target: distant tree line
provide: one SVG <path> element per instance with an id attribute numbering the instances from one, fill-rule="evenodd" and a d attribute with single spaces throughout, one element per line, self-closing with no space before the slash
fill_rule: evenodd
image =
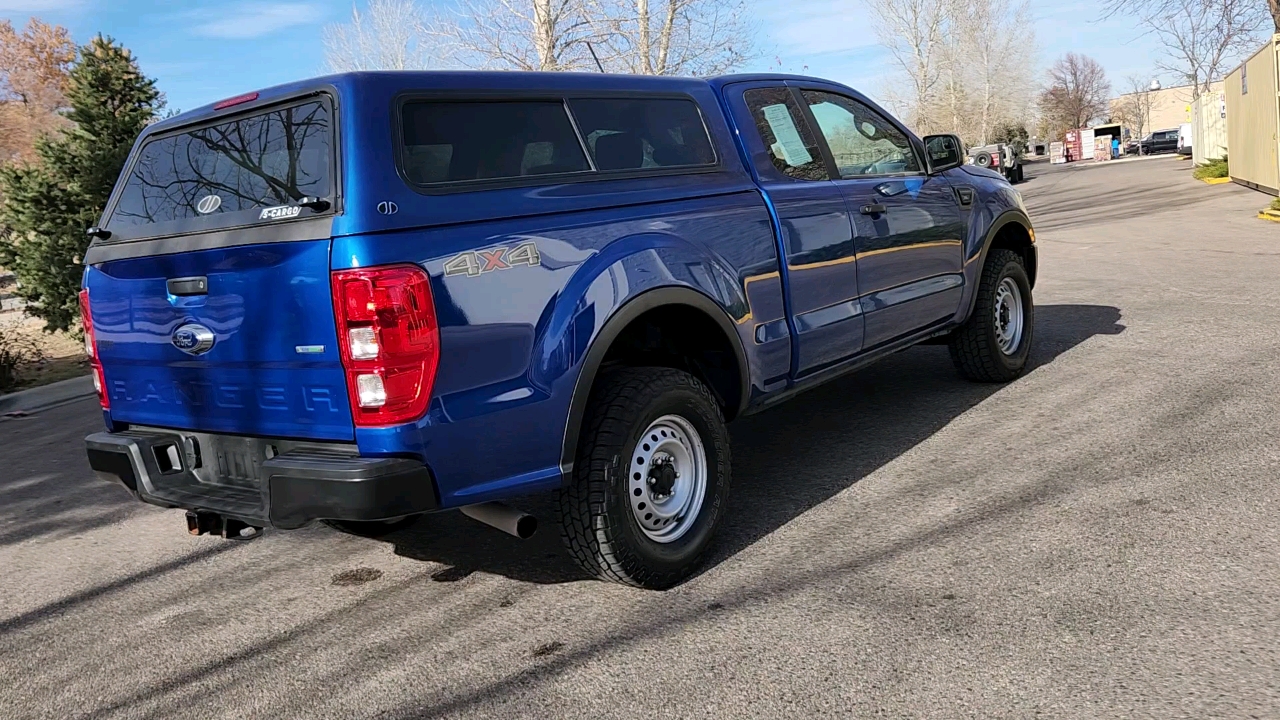
<path id="1" fill-rule="evenodd" d="M 878 38 L 891 54 L 896 71 L 883 95 L 918 133 L 954 132 L 971 144 L 984 145 L 993 142 L 998 128 L 1025 123 L 1031 114 L 1037 77 L 1034 32 L 1028 0 L 870 0 Z"/>
<path id="2" fill-rule="evenodd" d="M 425 10 L 412 0 L 369 0 L 364 11 L 354 7 L 350 20 L 324 29 L 326 64 L 333 71 L 461 68 L 539 71 L 597 71 L 657 75 L 714 75 L 737 68 L 757 55 L 755 32 L 748 0 L 461 0 L 450 7 Z"/>

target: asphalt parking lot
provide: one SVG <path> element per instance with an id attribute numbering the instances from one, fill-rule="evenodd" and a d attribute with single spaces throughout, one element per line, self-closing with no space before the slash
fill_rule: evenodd
<path id="1" fill-rule="evenodd" d="M 91 475 L 80 439 L 102 425 L 94 400 L 0 422 L 0 718 L 691 718 L 876 717 L 1071 718 L 1280 718 L 1280 227 L 1254 218 L 1267 197 L 1232 185 L 1209 186 L 1190 180 L 1187 162 L 1159 158 L 1101 166 L 1031 167 L 1024 192 L 1042 246 L 1032 371 L 1007 387 L 973 385 L 958 379 L 942 346 L 913 349 L 733 427 L 734 497 L 714 556 L 704 573 L 664 594 L 584 580 L 562 550 L 549 516 L 538 536 L 524 544 L 452 512 L 378 541 L 317 527 L 240 543 L 186 536 L 181 512 L 141 506 Z"/>

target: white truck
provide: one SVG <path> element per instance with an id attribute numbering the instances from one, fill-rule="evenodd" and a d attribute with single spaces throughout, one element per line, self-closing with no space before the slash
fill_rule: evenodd
<path id="1" fill-rule="evenodd" d="M 1011 184 L 1015 184 L 1023 180 L 1023 168 L 1021 160 L 1021 153 L 1011 144 L 991 144 L 984 146 L 969 148 L 967 152 L 969 163 L 981 167 L 986 167 L 1001 173 Z"/>

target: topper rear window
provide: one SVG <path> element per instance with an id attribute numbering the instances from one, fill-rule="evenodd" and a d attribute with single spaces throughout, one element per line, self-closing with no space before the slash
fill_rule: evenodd
<path id="1" fill-rule="evenodd" d="M 532 176 L 587 172 L 591 168 L 562 101 L 422 102 L 406 102 L 403 111 L 403 167 L 408 180 L 416 186 L 500 180 Z"/>
<path id="2" fill-rule="evenodd" d="M 296 207 L 303 198 L 331 199 L 333 195 L 333 118 L 328 99 L 321 97 L 151 139 L 142 146 L 128 173 L 107 224 L 113 240 L 198 231 L 311 216 L 317 211 Z"/>

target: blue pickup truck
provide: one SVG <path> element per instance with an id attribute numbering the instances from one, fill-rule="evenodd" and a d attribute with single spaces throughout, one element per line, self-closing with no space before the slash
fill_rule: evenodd
<path id="1" fill-rule="evenodd" d="M 965 149 L 954 135 L 918 138 L 866 97 L 842 85 L 803 76 L 743 75 L 703 79 L 573 74 L 402 72 L 335 75 L 238 96 L 155 124 L 138 139 L 85 256 L 81 313 L 107 431 L 85 438 L 91 467 L 147 503 L 187 510 L 188 531 L 242 537 L 324 521 L 358 533 L 386 533 L 432 511 L 454 509 L 523 538 L 537 521 L 503 502 L 534 493 L 558 493 L 561 532 L 570 553 L 592 575 L 643 587 L 668 588 L 694 571 L 722 519 L 730 486 L 729 423 L 915 343 L 946 343 L 961 374 L 979 382 L 1009 382 L 1023 371 L 1030 347 L 1037 258 L 1034 233 L 1019 193 L 995 172 L 964 164 Z"/>

